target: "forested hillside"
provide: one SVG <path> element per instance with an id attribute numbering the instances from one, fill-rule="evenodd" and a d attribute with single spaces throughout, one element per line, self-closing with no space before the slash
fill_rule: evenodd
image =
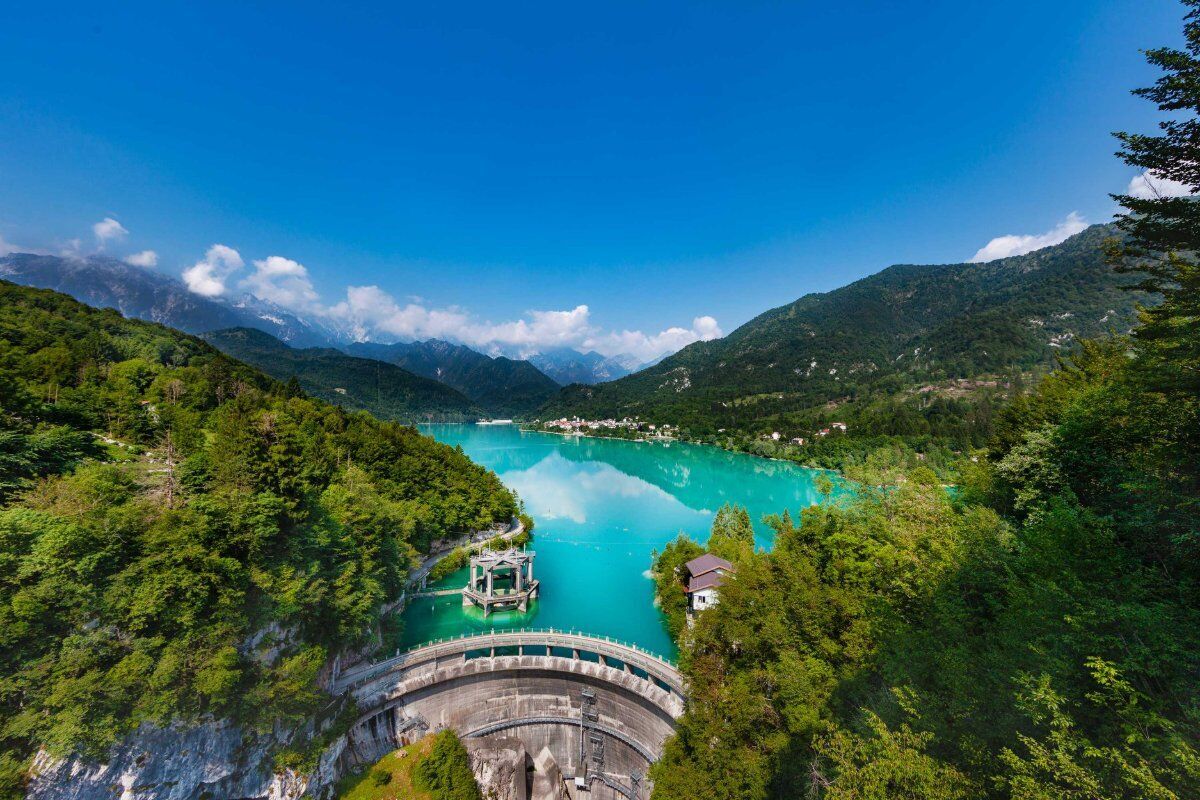
<path id="1" fill-rule="evenodd" d="M 1045 371 L 1080 338 L 1127 332 L 1133 323 L 1135 302 L 1148 299 L 1120 288 L 1131 280 L 1114 273 L 1104 260 L 1104 243 L 1118 231 L 1098 224 L 1054 247 L 987 263 L 932 266 L 897 265 L 827 294 L 811 294 L 753 319 L 723 339 L 695 343 L 648 369 L 605 385 L 567 387 L 544 411 L 545 416 L 630 416 L 682 425 L 694 436 L 710 435 L 718 431 L 807 433 L 823 420 L 854 418 L 856 434 L 869 422 L 875 434 L 905 435 L 931 433 L 981 443 L 988 423 L 970 420 L 976 400 L 990 404 L 1025 373 Z"/>
<path id="2" fill-rule="evenodd" d="M 345 348 L 350 354 L 388 362 L 421 376 L 441 382 L 459 391 L 490 415 L 501 417 L 523 416 L 539 408 L 558 392 L 559 386 L 530 363 L 501 356 L 493 358 L 461 345 L 434 339 L 419 342 L 386 344 L 366 342 L 354 343 Z"/>
<path id="3" fill-rule="evenodd" d="M 479 408 L 460 392 L 445 384 L 378 359 L 352 356 L 332 348 L 292 348 L 265 332 L 247 328 L 236 328 L 203 334 L 203 338 L 222 351 L 284 382 L 294 377 L 305 391 L 318 398 L 354 410 L 365 410 L 380 418 L 410 422 L 475 420 L 479 414 Z"/>
<path id="4" fill-rule="evenodd" d="M 689 709 L 663 760 L 653 768 L 656 800 L 788 798 L 1076 798 L 1188 798 L 1200 796 L 1200 688 L 1200 578 L 1197 533 L 1200 529 L 1200 408 L 1195 395 L 1159 385 L 1149 358 L 1129 359 L 1129 340 L 1089 346 L 1028 399 L 1000 414 L 997 437 L 954 498 L 926 468 L 895 476 L 868 466 L 852 476 L 883 489 L 864 492 L 855 502 L 805 509 L 797 521 L 785 514 L 771 521 L 777 535 L 772 553 L 733 554 L 738 572 L 722 586 L 720 603 L 683 634 L 681 662 L 692 686 Z M 672 563 L 696 554 L 687 548 Z"/>
<path id="5" fill-rule="evenodd" d="M 3 797 L 18 796 L 29 757 L 39 745 L 59 755 L 76 749 L 96 758 L 140 723 L 228 716 L 258 731 L 295 724 L 324 702 L 315 678 L 333 651 L 377 642 L 380 607 L 399 593 L 409 563 L 434 537 L 509 520 L 517 510 L 514 498 L 492 473 L 410 428 L 335 408 L 231 359 L 196 337 L 86 306 L 57 293 L 0 282 L 0 784 Z M 272 636 L 251 638 L 268 627 Z"/>
<path id="6" fill-rule="evenodd" d="M 776 532 L 772 553 L 729 550 L 737 570 L 721 587 L 720 603 L 681 631 L 681 664 L 690 681 L 689 707 L 663 759 L 651 769 L 655 800 L 797 798 L 856 800 L 891 798 L 1053 800 L 1183 800 L 1200 796 L 1200 347 L 1200 207 L 1191 196 L 1121 196 L 1120 240 L 1106 253 L 1116 268 L 1162 302 L 1141 312 L 1132 334 L 1085 342 L 1050 376 L 997 413 L 987 448 L 965 464 L 961 486 L 951 495 L 925 466 L 898 470 L 886 451 L 847 471 L 862 484 L 857 499 L 803 509 L 798 522 L 785 512 L 769 521 Z M 1187 50 L 1153 49 L 1146 56 L 1165 73 L 1153 87 L 1137 91 L 1171 116 L 1156 135 L 1120 134 L 1123 160 L 1159 180 L 1200 187 L 1196 121 L 1200 108 L 1200 0 L 1188 1 Z M 679 619 L 680 598 L 673 570 L 696 546 L 677 541 L 658 559 L 657 577 L 667 611 Z"/>

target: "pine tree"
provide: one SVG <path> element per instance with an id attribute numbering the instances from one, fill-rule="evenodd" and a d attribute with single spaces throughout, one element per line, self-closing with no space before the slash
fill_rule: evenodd
<path id="1" fill-rule="evenodd" d="M 1145 170 L 1146 196 L 1113 195 L 1129 211 L 1116 222 L 1128 237 L 1124 243 L 1111 245 L 1110 256 L 1120 271 L 1141 273 L 1142 279 L 1133 288 L 1163 294 L 1163 304 L 1142 311 L 1142 324 L 1136 333 L 1141 363 L 1154 386 L 1166 390 L 1194 391 L 1200 387 L 1200 262 L 1200 205 L 1193 196 L 1200 185 L 1200 67 L 1200 0 L 1183 0 L 1189 10 L 1185 17 L 1185 49 L 1161 48 L 1146 51 L 1147 60 L 1165 73 L 1153 85 L 1133 91 L 1135 95 L 1149 100 L 1172 118 L 1159 123 L 1161 135 L 1117 133 L 1122 146 L 1118 154 L 1126 163 Z M 1164 190 L 1172 181 L 1190 188 L 1191 196 L 1174 196 Z"/>

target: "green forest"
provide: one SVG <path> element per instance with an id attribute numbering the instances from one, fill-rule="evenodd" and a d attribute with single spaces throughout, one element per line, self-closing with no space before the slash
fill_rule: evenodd
<path id="1" fill-rule="evenodd" d="M 814 432 L 834 421 L 847 422 L 852 437 L 894 437 L 920 447 L 931 438 L 958 450 L 985 445 L 996 407 L 1019 395 L 1056 367 L 1059 358 L 1083 338 L 1127 333 L 1136 320 L 1136 305 L 1157 300 L 1155 291 L 1128 291 L 1137 281 L 1114 271 L 1106 259 L 1106 243 L 1124 235 L 1116 225 L 1095 225 L 1059 245 L 993 262 L 926 266 L 896 265 L 837 290 L 806 296 L 754 318 L 723 339 L 694 343 L 654 366 L 618 380 L 595 386 L 569 385 L 541 411 L 541 417 L 630 418 L 679 426 L 685 438 L 753 452 L 750 442 L 772 432 L 812 440 Z M 808 452 L 798 460 L 823 466 L 829 461 Z M 757 453 L 787 458 L 794 454 L 773 451 Z"/>
<path id="2" fill-rule="evenodd" d="M 227 357 L 196 337 L 80 304 L 60 294 L 0 282 L 0 796 L 18 797 L 30 756 L 39 745 L 58 755 L 75 750 L 96 757 L 140 723 L 228 716 L 260 731 L 299 722 L 329 700 L 317 685 L 318 673 L 336 650 L 377 640 L 381 604 L 398 596 L 410 563 L 436 537 L 511 520 L 518 505 L 494 474 L 408 427 L 329 405 Z"/>
<path id="3" fill-rule="evenodd" d="M 656 800 L 692 798 L 827 798 L 834 800 L 997 798 L 1095 800 L 1200 798 L 1200 338 L 1200 209 L 1192 198 L 1117 198 L 1128 210 L 1106 252 L 1111 264 L 1164 302 L 1142 310 L 1132 334 L 1084 342 L 1034 389 L 996 408 L 985 448 L 959 466 L 960 485 L 949 493 L 929 466 L 902 463 L 893 451 L 858 459 L 846 474 L 861 483 L 859 495 L 768 519 L 776 535 L 772 553 L 730 549 L 737 571 L 722 585 L 720 604 L 683 623 L 677 568 L 700 548 L 679 540 L 658 557 L 656 578 L 691 690 L 688 712 L 653 772 Z M 1122 157 L 1131 165 L 1189 185 L 1200 185 L 1196 112 L 1200 112 L 1200 3 L 1189 2 L 1186 51 L 1150 50 L 1147 58 L 1165 74 L 1154 86 L 1135 92 L 1174 117 L 1155 135 L 1119 134 Z"/>
<path id="4" fill-rule="evenodd" d="M 331 348 L 294 348 L 265 332 L 250 328 L 232 328 L 203 334 L 202 338 L 223 352 L 280 380 L 295 380 L 304 391 L 312 396 L 353 411 L 364 410 L 381 419 L 408 422 L 448 421 L 459 422 L 477 419 L 481 410 L 465 396 L 444 383 L 416 374 L 393 364 L 371 358 L 353 356 Z"/>

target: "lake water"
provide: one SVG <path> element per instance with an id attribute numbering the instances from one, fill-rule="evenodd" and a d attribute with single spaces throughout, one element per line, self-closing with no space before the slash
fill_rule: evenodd
<path id="1" fill-rule="evenodd" d="M 654 587 L 649 575 L 652 551 L 661 548 L 681 531 L 703 544 L 717 508 L 728 501 L 747 506 L 755 523 L 757 545 L 770 549 L 774 533 L 760 521 L 763 515 L 799 510 L 822 499 L 814 483 L 818 472 L 787 463 L 730 453 L 714 447 L 571 437 L 522 431 L 515 426 L 431 425 L 421 429 L 444 443 L 460 446 L 473 460 L 495 471 L 506 485 L 517 492 L 536 523 L 532 548 L 536 553 L 534 573 L 541 582 L 541 598 L 526 612 L 493 613 L 485 620 L 478 609 L 462 607 L 460 596 L 416 599 L 404 613 L 406 647 L 433 639 L 496 628 L 551 627 L 609 636 L 673 658 L 675 650 L 654 604 Z M 441 582 L 445 586 L 462 586 L 466 581 L 465 569 Z"/>

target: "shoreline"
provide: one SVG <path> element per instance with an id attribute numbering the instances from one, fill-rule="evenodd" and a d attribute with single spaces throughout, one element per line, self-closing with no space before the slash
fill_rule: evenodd
<path id="1" fill-rule="evenodd" d="M 644 439 L 629 439 L 624 437 L 599 435 L 594 433 L 571 433 L 525 428 L 518 425 L 518 429 L 524 432 L 528 432 L 574 438 L 586 438 L 600 440 L 622 441 L 632 443 L 666 444 L 675 443 L 701 447 L 711 447 L 721 451 L 750 458 L 789 464 L 809 471 L 832 473 L 845 480 L 849 480 L 840 469 L 826 467 L 814 466 L 790 459 L 762 455 L 733 449 L 709 442 L 678 438 Z"/>
<path id="2" fill-rule="evenodd" d="M 524 426 L 532 424 L 519 422 L 507 427 L 513 427 L 522 433 L 530 433 L 559 436 L 563 438 L 586 439 L 627 442 L 633 444 L 655 444 L 660 443 L 667 445 L 674 443 L 700 447 L 709 447 L 728 453 L 749 458 L 791 465 L 799 469 L 830 474 L 844 481 L 852 481 L 842 469 L 810 465 L 790 459 L 762 455 L 733 449 L 712 443 L 680 438 L 630 439 L 623 437 L 599 435 L 594 432 L 580 433 L 543 430 Z M 449 425 L 476 426 L 476 422 L 460 422 L 456 423 L 420 423 L 416 426 Z"/>
<path id="3" fill-rule="evenodd" d="M 563 438 L 582 438 L 599 440 L 622 441 L 634 444 L 668 444 L 675 443 L 703 447 L 711 447 L 721 451 L 750 458 L 789 464 L 809 471 L 831 473 L 844 480 L 849 480 L 841 469 L 811 465 L 790 459 L 762 455 L 733 449 L 717 444 L 689 439 L 677 438 L 630 439 L 624 437 L 600 435 L 594 432 L 586 433 L 572 433 L 524 427 L 533 423 L 516 422 L 511 426 L 523 433 L 532 433 L 559 436 Z M 417 427 L 437 425 L 452 425 L 475 426 L 476 422 L 432 423 L 418 423 Z"/>

